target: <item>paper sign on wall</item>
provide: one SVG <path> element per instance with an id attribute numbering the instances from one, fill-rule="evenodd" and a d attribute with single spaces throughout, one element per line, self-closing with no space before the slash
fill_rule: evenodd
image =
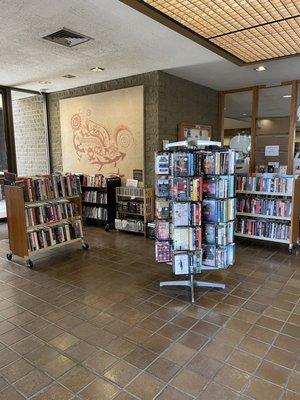
<path id="1" fill-rule="evenodd" d="M 267 145 L 269 146 L 265 146 L 265 156 L 279 156 L 279 145 Z"/>

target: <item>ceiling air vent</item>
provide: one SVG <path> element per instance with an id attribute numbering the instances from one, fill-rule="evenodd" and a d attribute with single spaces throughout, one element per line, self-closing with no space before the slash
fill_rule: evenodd
<path id="1" fill-rule="evenodd" d="M 70 30 L 66 28 L 62 28 L 62 29 L 58 31 L 43 37 L 43 39 L 68 47 L 73 47 L 80 44 L 93 40 L 92 38 L 81 34 Z"/>

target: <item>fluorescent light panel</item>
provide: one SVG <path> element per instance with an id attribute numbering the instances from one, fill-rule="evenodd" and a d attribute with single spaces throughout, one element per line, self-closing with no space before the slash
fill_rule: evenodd
<path id="1" fill-rule="evenodd" d="M 223 49 L 232 54 L 246 63 L 254 62 L 293 55 L 300 53 L 300 1 L 287 0 L 246 0 L 142 0 L 147 4 Z"/>

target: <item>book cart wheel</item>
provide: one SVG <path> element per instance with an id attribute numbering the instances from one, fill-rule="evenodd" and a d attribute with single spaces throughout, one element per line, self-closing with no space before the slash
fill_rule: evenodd
<path id="1" fill-rule="evenodd" d="M 26 265 L 28 268 L 32 269 L 34 265 L 33 264 L 32 260 L 30 259 L 28 259 Z"/>
<path id="2" fill-rule="evenodd" d="M 293 254 L 293 245 L 291 244 L 289 245 L 288 254 L 291 255 Z"/>
<path id="3" fill-rule="evenodd" d="M 105 227 L 105 231 L 108 232 L 110 228 L 109 224 L 106 224 Z"/>
<path id="4" fill-rule="evenodd" d="M 89 248 L 89 244 L 88 244 L 84 242 L 82 243 L 82 247 L 84 250 L 88 250 Z"/>
<path id="5" fill-rule="evenodd" d="M 12 253 L 7 253 L 6 256 L 7 259 L 11 261 L 12 259 Z"/>

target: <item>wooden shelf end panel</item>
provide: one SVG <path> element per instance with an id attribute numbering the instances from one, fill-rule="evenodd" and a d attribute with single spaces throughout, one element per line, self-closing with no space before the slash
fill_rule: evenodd
<path id="1" fill-rule="evenodd" d="M 297 180 L 296 178 L 294 182 L 294 187 L 292 201 L 292 207 L 291 226 L 291 242 L 295 245 L 300 238 L 300 176 Z"/>
<path id="2" fill-rule="evenodd" d="M 6 186 L 5 189 L 7 216 L 8 229 L 9 237 L 9 241 L 10 251 L 15 255 L 22 257 L 27 257 L 28 255 L 27 229 L 26 227 L 25 208 L 24 197 L 22 188 L 13 186 Z"/>

